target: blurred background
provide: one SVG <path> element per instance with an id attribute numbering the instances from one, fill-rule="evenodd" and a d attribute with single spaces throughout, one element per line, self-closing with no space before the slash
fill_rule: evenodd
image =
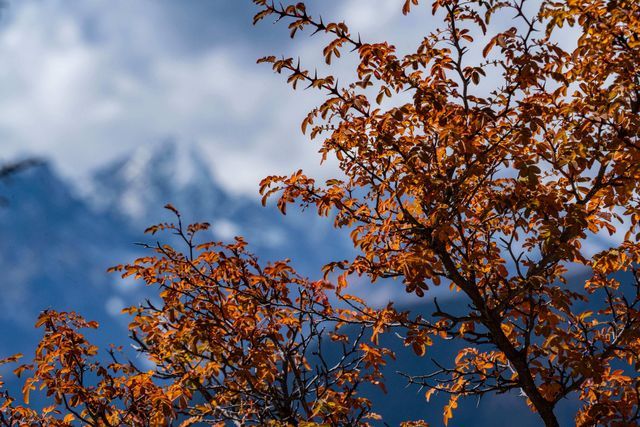
<path id="1" fill-rule="evenodd" d="M 300 134 L 299 123 L 322 96 L 309 90 L 295 93 L 267 66 L 255 65 L 256 58 L 267 55 L 301 56 L 309 66 L 321 65 L 322 38 L 303 35 L 291 42 L 285 25 L 272 26 L 268 18 L 255 28 L 250 24 L 256 9 L 249 0 L 5 0 L 0 22 L 0 164 L 27 158 L 38 158 L 41 163 L 0 180 L 0 291 L 0 358 L 20 351 L 29 357 L 41 333 L 32 327 L 39 312 L 45 309 L 74 310 L 101 323 L 101 333 L 94 338 L 100 343 L 126 344 L 126 318 L 119 311 L 147 296 L 142 285 L 105 272 L 109 266 L 129 262 L 143 253 L 136 242 L 151 242 L 142 232 L 148 225 L 172 219 L 162 208 L 169 201 L 181 211 L 187 221 L 206 221 L 213 224 L 211 239 L 227 240 L 243 234 L 263 261 L 290 257 L 296 269 L 315 279 L 324 263 L 352 255 L 348 234 L 334 231 L 329 219 L 318 218 L 314 212 L 292 212 L 283 217 L 272 207 L 262 208 L 257 190 L 260 179 L 270 174 L 285 174 L 301 168 L 318 178 L 328 178 L 338 173 L 331 159 L 321 168 L 317 145 Z M 328 19 L 344 20 L 365 40 L 387 40 L 401 48 L 414 45 L 434 24 L 426 6 L 403 18 L 401 0 L 311 0 L 307 5 Z M 511 426 L 516 413 L 521 426 L 538 424 L 518 395 L 465 403 L 450 425 Z M 388 396 L 377 395 L 380 410 L 391 426 L 405 418 L 428 420 L 433 425 L 441 425 L 442 398 L 428 405 L 418 389 L 406 388 L 402 378 L 394 379 Z M 374 304 L 384 304 L 392 298 L 407 306 L 423 302 L 407 297 L 400 282 L 374 284 L 355 280 L 354 289 Z M 398 362 L 403 369 L 419 374 L 428 370 L 428 360 L 412 359 Z M 338 61 L 332 72 L 348 77 L 353 58 Z M 434 347 L 432 356 L 449 354 L 453 351 Z"/>

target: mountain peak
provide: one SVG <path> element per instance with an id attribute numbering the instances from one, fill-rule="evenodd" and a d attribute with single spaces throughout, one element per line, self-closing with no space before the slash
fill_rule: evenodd
<path id="1" fill-rule="evenodd" d="M 94 176 L 101 177 L 105 175 L 121 174 L 123 178 L 131 182 L 142 180 L 146 177 L 160 175 L 180 187 L 202 183 L 203 177 L 207 181 L 212 181 L 210 170 L 197 144 L 180 141 L 174 138 L 167 138 L 153 144 L 145 144 L 136 148 L 128 155 L 100 169 Z"/>
<path id="2" fill-rule="evenodd" d="M 180 141 L 174 138 L 166 138 L 154 144 L 147 144 L 139 146 L 128 156 L 120 161 L 123 168 L 123 172 L 132 182 L 145 176 L 161 174 L 176 185 L 181 187 L 197 183 L 212 181 L 211 172 L 208 165 L 202 156 L 203 151 L 197 144 Z M 101 171 L 109 170 L 114 171 L 108 167 Z"/>
<path id="3" fill-rule="evenodd" d="M 188 207 L 195 210 L 194 214 L 210 214 L 213 207 L 227 198 L 215 181 L 206 158 L 196 144 L 182 141 L 172 138 L 167 138 L 152 144 L 140 145 L 129 154 L 101 168 L 94 174 L 88 187 L 87 197 L 98 210 L 110 211 L 116 215 L 125 217 L 137 224 L 145 226 L 158 220 L 157 216 L 158 208 L 167 203 L 172 203 L 180 209 Z"/>

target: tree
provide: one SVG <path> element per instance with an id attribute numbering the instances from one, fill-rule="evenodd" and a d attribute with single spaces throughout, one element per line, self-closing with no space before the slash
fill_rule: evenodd
<path id="1" fill-rule="evenodd" d="M 129 328 L 138 351 L 147 357 L 153 368 L 145 370 L 131 362 L 119 362 L 119 349 L 110 349 L 111 363 L 104 364 L 96 356 L 98 349 L 87 341 L 80 330 L 99 326 L 73 313 L 43 312 L 35 325 L 45 330 L 33 363 L 19 366 L 14 373 L 34 372 L 24 383 L 23 399 L 28 406 L 31 393 L 39 386 L 54 403 L 40 412 L 18 404 L 6 392 L 0 407 L 0 425 L 71 425 L 74 421 L 91 426 L 149 426 L 167 425 L 179 420 L 183 426 L 198 424 L 224 426 L 226 421 L 238 425 L 316 426 L 327 425 L 361 426 L 375 416 L 367 399 L 358 395 L 357 390 L 361 383 L 381 384 L 380 369 L 388 352 L 362 340 L 373 319 L 378 329 L 387 319 L 363 306 L 359 314 L 331 307 L 326 292 L 331 286 L 327 281 L 310 282 L 298 276 L 286 261 L 261 267 L 240 237 L 233 244 L 195 242 L 197 232 L 208 229 L 208 224 L 194 224 L 184 228 L 177 210 L 168 204 L 177 217 L 177 224 L 161 224 L 148 228 L 149 233 L 168 229 L 182 238 L 187 250 L 183 254 L 166 245 L 155 247 L 157 256 L 142 258 L 132 264 L 112 269 L 135 277 L 158 289 L 159 302 L 152 301 L 126 310 L 134 316 Z M 354 336 L 339 333 L 342 327 L 351 323 L 361 330 Z M 14 356 L 1 362 L 15 362 L 20 356 Z M 325 339 L 335 350 L 327 353 Z"/>
<path id="2" fill-rule="evenodd" d="M 429 3 L 441 27 L 426 36 L 413 53 L 399 54 L 389 42 L 369 43 L 350 33 L 346 23 L 328 23 L 310 14 L 304 4 L 279 5 L 263 0 L 253 0 L 260 8 L 256 21 L 269 17 L 288 21 L 292 37 L 306 29 L 330 38 L 323 52 L 327 65 L 350 49 L 357 58 L 357 81 L 342 87 L 334 76 L 312 73 L 292 58 L 263 57 L 295 87 L 300 83 L 328 94 L 325 101 L 305 118 L 301 127 L 313 137 L 324 136 L 320 154 L 337 157 L 343 176 L 320 183 L 302 173 L 265 178 L 260 189 L 265 198 L 276 197 L 281 211 L 294 202 L 334 217 L 336 226 L 349 230 L 360 256 L 327 265 L 323 282 L 309 282 L 297 276 L 286 262 L 262 268 L 240 240 L 232 244 L 193 245 L 193 234 L 204 226 L 159 225 L 183 236 L 188 249 L 184 255 L 167 246 L 156 247 L 157 255 L 120 268 L 160 288 L 162 303 L 133 308 L 132 337 L 157 368 L 145 373 L 128 364 L 115 363 L 107 368 L 85 361 L 95 353 L 72 326 L 92 326 L 70 314 L 45 313 L 39 322 L 47 329 L 32 367 L 35 371 L 25 390 L 40 382 L 58 405 L 47 413 L 34 413 L 6 399 L 4 424 L 54 417 L 58 407 L 91 425 L 158 424 L 182 417 L 220 422 L 231 420 L 240 425 L 366 425 L 376 418 L 368 401 L 358 393 L 360 383 L 385 384 L 379 370 L 391 353 L 377 344 L 379 334 L 397 330 L 419 358 L 438 337 L 467 343 L 455 359 L 409 381 L 427 388 L 427 399 L 436 392 L 451 395 L 443 417 L 447 423 L 461 397 L 520 390 L 546 426 L 559 426 L 554 410 L 559 400 L 576 393 L 584 405 L 576 415 L 576 425 L 636 426 L 640 419 L 640 278 L 636 269 L 639 262 L 640 102 L 640 5 L 634 0 L 592 0 L 542 1 L 532 5 L 524 0 L 435 0 Z M 453 312 L 435 302 L 436 312 L 427 317 L 389 307 L 375 309 L 346 293 L 353 273 L 374 280 L 397 277 L 419 299 L 435 286 L 448 286 L 465 301 L 465 313 Z M 620 242 L 591 255 L 584 244 L 602 232 L 621 236 Z M 342 350 L 334 365 L 326 363 L 325 336 Z M 573 48 L 559 46 L 568 26 L 579 38 Z M 571 269 L 588 268 L 590 279 L 576 284 Z M 85 386 L 87 369 L 98 376 L 97 386 Z M 418 0 L 405 0 L 403 13 L 420 6 Z M 470 51 L 482 52 L 482 60 L 474 61 Z M 335 293 L 327 279 L 337 274 Z M 360 333 L 347 332 L 343 327 L 360 328 Z M 508 29 L 499 26 L 514 15 Z"/>

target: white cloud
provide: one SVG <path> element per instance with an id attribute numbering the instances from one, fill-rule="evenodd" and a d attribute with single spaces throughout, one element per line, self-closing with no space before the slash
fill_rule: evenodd
<path id="1" fill-rule="evenodd" d="M 161 139 L 167 135 L 200 142 L 208 148 L 216 175 L 230 190 L 256 194 L 258 180 L 269 173 L 284 173 L 298 168 L 317 169 L 319 159 L 312 144 L 301 144 L 298 123 L 317 98 L 289 93 L 280 76 L 273 76 L 268 67 L 255 65 L 256 56 L 248 39 L 239 38 L 236 46 L 222 46 L 213 39 L 209 48 L 193 53 L 183 53 L 172 48 L 172 28 L 164 22 L 158 6 L 149 0 L 137 2 L 92 0 L 66 8 L 67 3 L 54 0 L 41 1 L 25 0 L 11 4 L 10 14 L 0 30 L 0 57 L 5 65 L 0 70 L 0 134 L 3 138 L 2 156 L 13 156 L 29 152 L 54 158 L 63 173 L 75 178 L 138 145 Z M 282 100 L 290 94 L 292 100 Z"/>
<path id="2" fill-rule="evenodd" d="M 0 28 L 0 58 L 4 59 L 0 73 L 0 135 L 3 141 L 2 156 L 15 156 L 26 152 L 54 158 L 61 172 L 74 179 L 141 144 L 162 140 L 169 135 L 188 141 L 196 141 L 205 147 L 216 176 L 229 190 L 255 195 L 259 180 L 268 174 L 283 174 L 301 168 L 320 179 L 336 174 L 335 162 L 319 167 L 318 142 L 311 143 L 299 132 L 299 124 L 308 111 L 321 100 L 321 94 L 311 90 L 294 92 L 285 86 L 283 76 L 275 76 L 267 66 L 255 66 L 255 58 L 265 54 L 291 51 L 302 56 L 310 66 L 321 61 L 322 37 L 300 38 L 288 45 L 276 44 L 271 51 L 257 52 L 251 42 L 257 37 L 282 30 L 265 24 L 254 30 L 247 21 L 246 27 L 229 30 L 236 31 L 233 44 L 213 39 L 207 48 L 185 53 L 177 40 L 184 28 L 177 28 L 160 1 L 91 0 L 70 3 L 60 0 L 14 0 Z M 377 0 L 372 8 L 368 0 L 351 0 L 321 7 L 322 12 L 345 19 L 368 40 L 378 40 L 387 32 L 397 33 L 401 44 L 408 44 L 420 31 L 394 31 L 400 26 L 420 22 L 424 11 L 403 18 L 397 1 Z M 338 61 L 332 72 L 351 76 L 353 58 Z M 218 25 L 226 17 L 212 15 L 210 25 Z"/>

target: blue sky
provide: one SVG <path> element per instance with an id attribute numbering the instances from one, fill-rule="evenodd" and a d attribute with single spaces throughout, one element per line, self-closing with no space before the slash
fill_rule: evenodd
<path id="1" fill-rule="evenodd" d="M 218 179 L 232 191 L 255 195 L 258 181 L 267 174 L 288 172 L 301 167 L 324 178 L 332 174 L 332 165 L 320 169 L 316 144 L 309 143 L 299 132 L 299 122 L 321 97 L 311 91 L 295 93 L 266 66 L 255 65 L 256 58 L 269 54 L 299 55 L 311 62 L 317 60 L 322 39 L 303 36 L 291 43 L 285 25 L 272 25 L 267 21 L 254 28 L 250 23 L 256 7 L 248 0 L 9 0 L 0 23 L 0 130 L 3 148 L 0 154 L 4 159 L 31 153 L 51 158 L 61 173 L 78 181 L 92 169 L 142 144 L 152 144 L 168 136 L 203 146 Z M 325 16 L 343 18 L 365 37 L 380 38 L 407 23 L 400 13 L 401 2 L 393 0 L 312 0 L 308 3 L 312 11 L 320 6 Z M 410 40 L 410 35 L 395 31 L 399 42 Z M 338 63 L 337 70 L 348 68 L 349 60 Z M 417 13 L 411 20 L 422 19 Z"/>

